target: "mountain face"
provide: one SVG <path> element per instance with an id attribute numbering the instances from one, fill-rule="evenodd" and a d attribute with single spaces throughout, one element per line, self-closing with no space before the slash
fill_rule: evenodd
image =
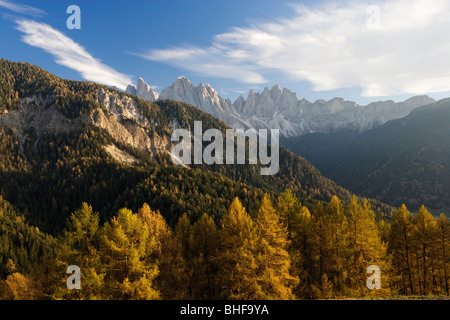
<path id="1" fill-rule="evenodd" d="M 54 232 L 64 225 L 69 214 L 77 209 L 83 201 L 90 203 L 100 214 L 101 221 L 107 221 L 115 211 L 125 206 L 136 211 L 146 201 L 153 209 L 163 211 L 169 224 L 173 225 L 184 212 L 194 220 L 207 211 L 213 218 L 218 219 L 224 214 L 234 198 L 240 197 L 250 212 L 255 208 L 264 193 L 276 194 L 290 188 L 305 204 L 320 200 L 328 200 L 335 194 L 344 201 L 350 200 L 350 193 L 325 177 L 307 161 L 284 148 L 280 148 L 278 174 L 271 176 L 260 176 L 261 164 L 251 165 L 194 165 L 183 167 L 173 165 L 170 158 L 172 147 L 171 134 L 176 127 L 191 130 L 194 126 L 194 121 L 202 121 L 204 130 L 215 128 L 224 133 L 228 127 L 221 121 L 191 105 L 171 100 L 159 100 L 156 104 L 110 88 L 93 83 L 63 80 L 35 66 L 0 60 L 1 103 L 0 108 L 0 195 L 21 211 L 27 213 L 29 219 L 43 230 Z M 217 99 L 210 101 L 211 105 L 222 102 L 209 86 L 198 86 L 192 98 L 214 95 Z M 139 92 L 151 93 L 144 85 Z"/>
<path id="2" fill-rule="evenodd" d="M 298 154 L 303 156 L 319 168 L 323 174 L 352 191 L 363 196 L 372 197 L 394 206 L 400 206 L 403 202 L 412 210 L 417 210 L 422 203 L 432 211 L 436 213 L 442 212 L 450 213 L 450 205 L 450 99 L 444 99 L 429 105 L 415 109 L 408 116 L 392 121 L 360 134 L 351 131 L 323 134 L 313 134 L 283 140 L 283 144 Z"/>
<path id="3" fill-rule="evenodd" d="M 185 77 L 179 77 L 171 86 L 163 90 L 159 98 L 161 100 L 168 99 L 183 102 L 195 106 L 201 110 L 223 121 L 232 128 L 245 128 L 250 126 L 245 120 L 244 121 L 234 109 L 230 100 L 226 100 L 221 97 L 216 90 L 212 88 L 209 84 L 200 83 L 195 87 L 190 80 Z"/>
<path id="4" fill-rule="evenodd" d="M 193 105 L 206 112 L 220 119 L 233 128 L 245 130 L 249 128 L 262 129 L 279 129 L 282 136 L 287 137 L 293 137 L 305 134 L 318 132 L 325 133 L 348 129 L 363 132 L 392 120 L 406 116 L 415 108 L 435 102 L 435 100 L 426 96 L 419 96 L 411 98 L 404 102 L 385 101 L 375 102 L 365 106 L 361 106 L 353 102 L 344 100 L 340 98 L 336 98 L 329 101 L 319 100 L 312 103 L 305 99 L 299 100 L 294 92 L 287 89 L 282 89 L 277 85 L 271 89 L 265 88 L 261 94 L 252 89 L 245 100 L 241 95 L 233 104 L 229 99 L 225 100 L 209 85 L 200 84 L 195 87 L 186 77 L 180 77 L 169 87 L 163 90 L 159 98 L 160 100 L 169 99 L 183 102 Z M 154 95 L 148 100 L 138 91 L 135 95 L 150 101 L 155 101 Z"/>
<path id="5" fill-rule="evenodd" d="M 158 93 L 153 91 L 149 85 L 141 78 L 139 78 L 137 84 L 137 88 L 133 87 L 135 86 L 129 85 L 126 89 L 126 93 L 137 96 L 142 99 L 152 102 L 154 102 L 159 99 L 159 95 Z"/>

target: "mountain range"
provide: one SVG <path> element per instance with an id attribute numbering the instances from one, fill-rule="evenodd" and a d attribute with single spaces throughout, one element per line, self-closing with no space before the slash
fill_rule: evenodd
<path id="1" fill-rule="evenodd" d="M 443 212 L 449 213 L 450 203 L 450 121 L 450 99 L 445 99 L 413 110 L 408 116 L 388 122 L 364 133 L 359 134 L 353 131 L 344 131 L 332 133 L 309 134 L 298 137 L 285 139 L 282 144 L 298 154 L 302 155 L 320 169 L 323 174 L 352 191 L 368 197 L 373 197 L 395 206 L 405 203 L 411 210 L 417 210 L 423 203 L 432 211 L 436 213 Z"/>
<path id="2" fill-rule="evenodd" d="M 1 60 L 0 67 L 2 84 L 0 95 L 0 194 L 27 215 L 37 226 L 54 230 L 63 225 L 68 215 L 84 201 L 91 203 L 105 221 L 118 209 L 125 206 L 135 210 L 145 202 L 165 213 L 167 221 L 172 224 L 186 211 L 194 220 L 207 210 L 217 220 L 225 211 L 235 196 L 242 197 L 250 212 L 256 206 L 263 193 L 277 194 L 288 187 L 306 204 L 329 199 L 334 195 L 348 202 L 352 193 L 370 198 L 377 211 L 392 212 L 392 207 L 405 203 L 414 210 L 422 203 L 435 211 L 450 208 L 448 171 L 450 131 L 447 122 L 450 102 L 446 100 L 436 102 L 425 96 L 412 98 L 402 103 L 387 102 L 374 103 L 364 107 L 339 99 L 307 103 L 288 90 L 275 87 L 260 94 L 252 90 L 246 100 L 241 97 L 233 103 L 220 97 L 211 86 L 200 84 L 195 88 L 187 78 L 181 77 L 170 87 L 157 94 L 141 78 L 136 89 L 131 86 L 124 92 L 93 83 L 63 80 L 35 66 Z M 258 174 L 261 165 L 192 165 L 186 168 L 174 166 L 169 156 L 172 148 L 171 134 L 175 128 L 192 129 L 194 121 L 202 121 L 204 130 L 215 128 L 223 132 L 233 124 L 243 126 L 251 119 L 270 117 L 272 103 L 275 110 L 283 110 L 283 120 L 295 102 L 324 132 L 302 134 L 298 136 L 283 135 L 281 143 L 289 149 L 280 148 L 280 171 L 274 176 L 262 176 Z M 347 121 L 337 117 L 353 110 L 354 117 Z M 365 114 L 366 121 L 356 127 L 355 120 Z M 389 121 L 393 116 L 399 117 L 410 109 L 409 115 Z M 386 115 L 387 106 L 394 108 L 390 115 Z"/>
<path id="3" fill-rule="evenodd" d="M 374 102 L 364 106 L 337 97 L 329 101 L 319 100 L 312 103 L 304 99 L 299 100 L 296 94 L 288 89 L 282 89 L 276 85 L 271 89 L 265 88 L 261 94 L 252 89 L 245 100 L 242 95 L 233 103 L 228 99 L 224 99 L 209 85 L 199 84 L 195 86 L 185 77 L 180 77 L 169 87 L 163 90 L 160 95 L 154 93 L 141 77 L 138 82 L 138 90 L 128 91 L 144 99 L 150 97 L 153 101 L 169 99 L 188 103 L 222 120 L 231 127 L 243 129 L 256 128 L 280 129 L 282 145 L 311 162 L 315 166 L 326 176 L 356 194 L 375 199 L 396 207 L 404 203 L 413 210 L 418 210 L 422 203 L 435 213 L 450 211 L 450 182 L 447 178 L 450 174 L 449 166 L 450 134 L 448 124 L 450 105 L 448 100 L 437 101 L 427 96 L 415 96 L 403 102 L 385 101 Z"/>
<path id="4" fill-rule="evenodd" d="M 305 99 L 298 100 L 296 93 L 276 85 L 270 89 L 266 87 L 261 93 L 251 90 L 248 94 L 246 99 L 241 95 L 233 103 L 228 99 L 222 98 L 215 89 L 208 84 L 201 83 L 195 86 L 185 77 L 179 77 L 172 85 L 166 88 L 159 94 L 153 91 L 142 78 L 138 79 L 137 88 L 129 85 L 126 92 L 152 102 L 159 100 L 170 99 L 190 104 L 220 119 L 233 128 L 245 130 L 249 128 L 262 129 L 279 129 L 282 136 L 287 137 L 293 137 L 311 133 L 326 133 L 349 129 L 359 132 L 364 132 L 394 119 L 405 117 L 414 109 L 435 102 L 435 100 L 427 96 L 415 96 L 403 102 L 385 101 L 373 102 L 366 106 L 361 106 L 354 102 L 345 100 L 341 98 L 335 98 L 329 101 L 319 100 L 312 102 Z"/>
<path id="5" fill-rule="evenodd" d="M 241 199 L 250 213 L 257 207 L 264 193 L 276 195 L 288 188 L 306 205 L 322 200 L 328 200 L 335 194 L 345 202 L 350 200 L 351 193 L 324 176 L 310 163 L 284 148 L 280 148 L 279 159 L 279 172 L 272 176 L 260 176 L 261 164 L 249 165 L 192 165 L 188 167 L 174 166 L 170 158 L 172 147 L 171 134 L 176 127 L 191 130 L 194 126 L 194 121 L 202 121 L 204 130 L 214 128 L 224 132 L 229 127 L 223 122 L 191 105 L 173 100 L 161 100 L 150 102 L 115 89 L 93 83 L 63 80 L 33 65 L 0 60 L 0 80 L 2 84 L 0 95 L 0 195 L 25 214 L 31 222 L 42 230 L 58 232 L 72 211 L 77 209 L 83 201 L 91 204 L 99 213 L 102 221 L 108 221 L 113 213 L 124 207 L 136 210 L 145 202 L 163 213 L 169 224 L 173 225 L 184 212 L 195 221 L 206 211 L 218 222 L 236 196 Z M 139 86 L 140 90 L 150 90 L 144 86 Z"/>

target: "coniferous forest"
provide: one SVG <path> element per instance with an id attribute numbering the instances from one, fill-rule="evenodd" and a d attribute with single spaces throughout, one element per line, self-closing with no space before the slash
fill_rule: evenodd
<path id="1" fill-rule="evenodd" d="M 353 298 L 382 299 L 419 297 L 446 298 L 450 297 L 450 222 L 444 214 L 432 215 L 424 206 L 411 213 L 405 205 L 395 208 L 375 200 L 355 196 L 325 177 L 309 163 L 286 149 L 280 148 L 280 169 L 276 176 L 259 176 L 260 165 L 199 165 L 188 168 L 173 165 L 167 153 L 147 150 L 120 137 L 131 132 L 143 132 L 147 138 L 169 140 L 174 119 L 182 126 L 190 128 L 194 120 L 201 119 L 206 127 L 227 130 L 226 124 L 192 106 L 169 100 L 152 103 L 103 86 L 85 82 L 62 80 L 35 66 L 0 60 L 0 300 L 61 300 L 96 299 L 109 300 L 152 299 L 175 300 L 251 300 L 345 299 Z M 107 92 L 113 101 L 127 101 L 139 110 L 138 120 L 115 114 L 98 100 L 98 92 Z M 76 265 L 81 273 L 81 289 L 69 289 L 67 268 Z M 133 158 L 135 163 L 122 163 L 104 148 L 111 145 Z M 368 269 L 375 265 L 380 271 L 380 288 L 370 287 Z M 61 119 L 65 126 L 49 126 L 54 117 Z M 52 119 L 42 120 L 43 114 L 52 110 Z M 102 113 L 107 120 L 97 121 Z"/>
<path id="2" fill-rule="evenodd" d="M 237 197 L 217 224 L 207 213 L 192 222 L 186 214 L 180 217 L 174 228 L 170 227 L 159 211 L 152 210 L 146 203 L 136 212 L 124 208 L 119 210 L 109 222 L 99 223 L 99 214 L 86 202 L 68 218 L 63 232 L 57 236 L 48 235 L 31 226 L 2 199 L 0 208 L 1 248 L 1 299 L 164 299 L 213 300 L 217 299 L 262 300 L 368 298 L 390 298 L 398 296 L 425 296 L 444 297 L 449 295 L 449 276 L 450 222 L 443 214 L 436 219 L 423 207 L 412 215 L 405 206 L 398 208 L 390 221 L 378 220 L 366 200 L 358 201 L 355 196 L 346 206 L 335 196 L 330 202 L 317 204 L 310 212 L 288 189 L 275 199 L 265 195 L 255 213 L 250 215 Z M 66 284 L 68 277 L 66 270 L 69 265 L 77 265 L 82 273 L 82 290 L 69 290 Z M 381 289 L 369 290 L 365 282 L 368 278 L 367 267 L 377 265 L 381 271 Z"/>

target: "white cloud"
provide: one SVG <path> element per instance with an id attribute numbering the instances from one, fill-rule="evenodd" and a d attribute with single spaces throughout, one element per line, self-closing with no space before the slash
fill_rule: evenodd
<path id="1" fill-rule="evenodd" d="M 34 16 L 41 16 L 45 14 L 47 13 L 41 10 L 30 6 L 12 2 L 10 1 L 4 0 L 0 0 L 0 7 L 3 7 L 15 12 Z"/>
<path id="2" fill-rule="evenodd" d="M 228 63 L 233 59 L 224 57 L 227 53 L 216 47 L 201 49 L 203 48 L 177 48 L 161 50 L 155 49 L 143 54 L 139 54 L 131 53 L 146 59 L 156 61 L 166 62 L 175 65 L 184 69 L 190 70 L 207 76 L 231 79 L 248 83 L 264 83 L 266 81 L 262 75 L 252 70 L 253 67 L 248 64 L 241 64 L 238 60 L 233 63 Z"/>
<path id="3" fill-rule="evenodd" d="M 277 22 L 261 23 L 244 28 L 233 28 L 229 32 L 216 35 L 211 46 L 203 48 L 195 47 L 186 48 L 154 49 L 140 56 L 149 60 L 164 62 L 208 76 L 232 79 L 244 83 L 264 83 L 269 73 L 276 72 L 295 81 L 305 80 L 310 82 L 315 90 L 330 90 L 358 86 L 362 87 L 364 96 L 386 96 L 402 94 L 417 94 L 450 91 L 450 43 L 447 39 L 450 28 L 450 0 L 436 0 L 432 1 L 414 0 L 373 1 L 368 2 L 346 0 L 342 2 L 329 2 L 311 7 L 292 5 L 294 18 L 279 19 Z M 368 10 L 369 4 L 378 6 L 380 14 L 377 28 L 369 27 L 368 20 L 373 21 L 373 11 Z"/>
<path id="4" fill-rule="evenodd" d="M 79 72 L 83 79 L 111 86 L 115 86 L 121 89 L 125 89 L 127 85 L 132 82 L 131 77 L 118 72 L 112 68 L 104 64 L 87 52 L 85 48 L 72 40 L 59 31 L 46 24 L 24 19 L 16 20 L 18 30 L 24 33 L 22 37 L 22 41 L 32 46 L 40 48 L 53 55 L 57 63 Z"/>

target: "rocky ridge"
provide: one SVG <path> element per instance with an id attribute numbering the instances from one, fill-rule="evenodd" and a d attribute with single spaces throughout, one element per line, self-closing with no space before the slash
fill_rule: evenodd
<path id="1" fill-rule="evenodd" d="M 374 102 L 366 106 L 361 106 L 354 102 L 345 100 L 341 98 L 335 98 L 329 101 L 319 100 L 312 102 L 305 99 L 299 100 L 296 93 L 276 85 L 270 89 L 266 87 L 261 93 L 251 90 L 248 94 L 246 100 L 241 94 L 233 104 L 229 99 L 222 98 L 215 89 L 208 84 L 199 83 L 196 87 L 185 77 L 179 77 L 173 84 L 162 91 L 160 95 L 152 91 L 141 77 L 138 82 L 138 89 L 129 86 L 127 92 L 149 101 L 169 99 L 191 104 L 223 121 L 231 127 L 245 130 L 249 128 L 262 129 L 279 129 L 281 134 L 286 137 L 292 137 L 310 133 L 327 133 L 344 129 L 349 129 L 362 132 L 372 129 L 389 121 L 407 116 L 413 109 L 435 102 L 435 100 L 427 96 L 416 96 L 405 101 L 397 103 L 391 100 Z"/>

